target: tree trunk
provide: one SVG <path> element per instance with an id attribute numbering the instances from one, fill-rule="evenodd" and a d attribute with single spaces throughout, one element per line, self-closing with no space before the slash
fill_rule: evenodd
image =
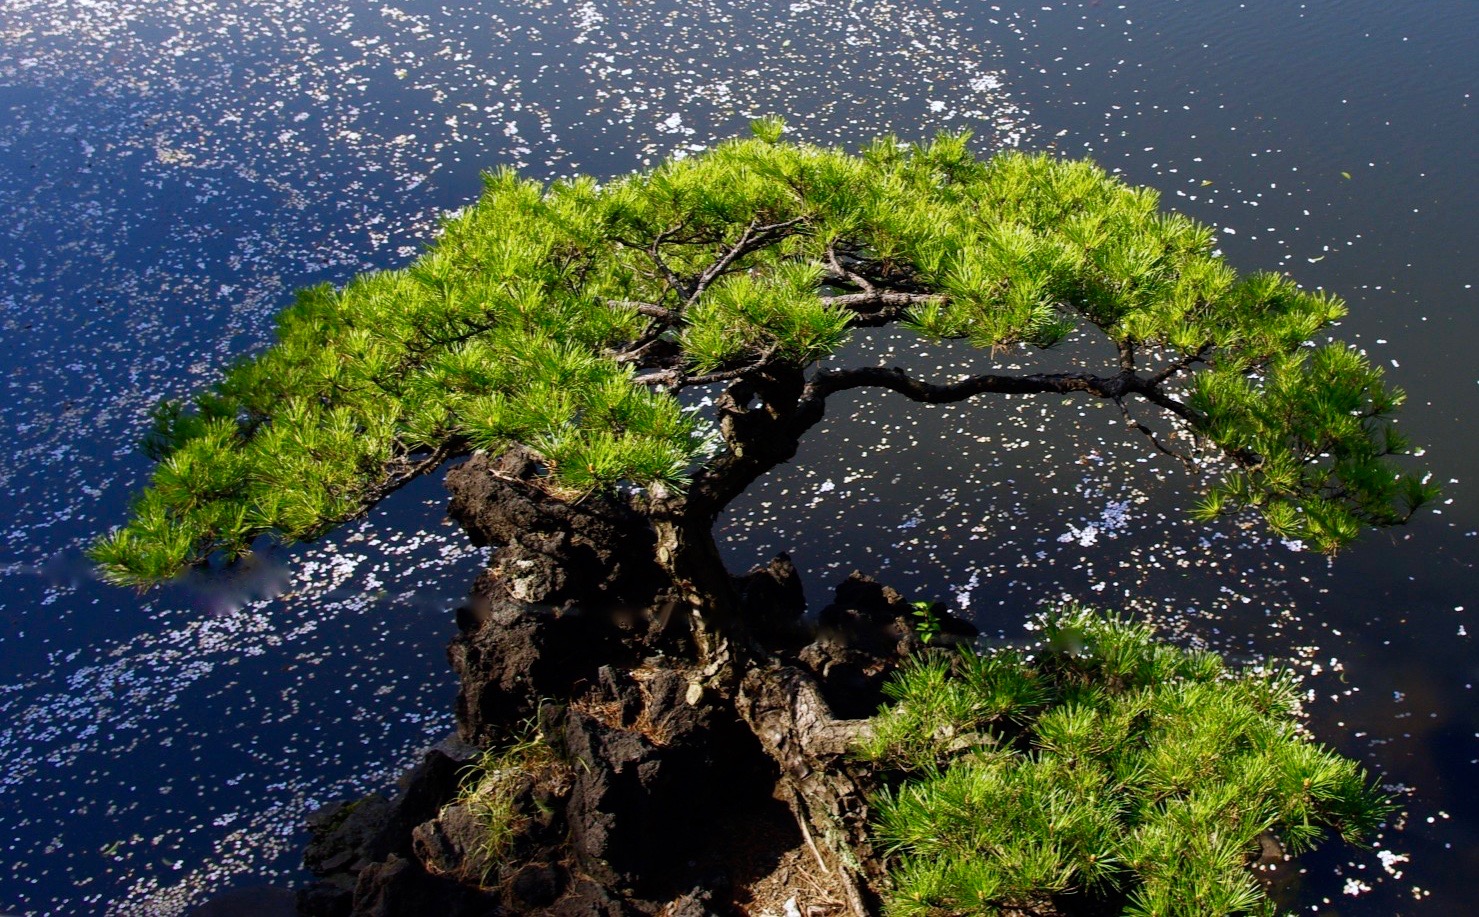
<path id="1" fill-rule="evenodd" d="M 868 728 L 867 720 L 836 720 L 813 677 L 801 669 L 774 661 L 768 665 L 748 668 L 741 682 L 734 708 L 781 770 L 779 785 L 820 868 L 838 879 L 851 910 L 858 917 L 866 917 L 877 912 L 876 882 L 883 877 L 883 868 L 867 838 L 868 790 L 863 771 L 853 769 L 848 760 L 849 750 Z"/>
<path id="2" fill-rule="evenodd" d="M 725 567 L 712 533 L 716 519 L 686 504 L 655 514 L 656 556 L 691 609 L 694 636 L 706 683 L 733 707 L 779 770 L 778 794 L 787 802 L 820 869 L 836 879 L 853 914 L 863 917 L 878 912 L 874 886 L 884 872 L 867 839 L 867 790 L 864 772 L 849 765 L 848 752 L 867 726 L 866 720 L 837 720 L 814 677 L 803 669 L 785 663 L 762 643 L 764 637 L 746 626 L 735 582 Z"/>
<path id="3" fill-rule="evenodd" d="M 743 672 L 736 667 L 735 643 L 748 639 L 739 610 L 739 597 L 734 583 L 723 561 L 713 535 L 714 519 L 707 514 L 698 512 L 686 503 L 661 508 L 652 519 L 656 537 L 655 556 L 658 563 L 667 573 L 689 611 L 695 645 L 705 679 L 719 685 L 732 685 Z M 721 686 L 721 693 L 732 693 Z"/>
<path id="4" fill-rule="evenodd" d="M 732 709 L 753 733 L 779 773 L 778 796 L 789 804 L 818 868 L 833 879 L 856 915 L 876 914 L 875 883 L 883 874 L 867 840 L 866 770 L 851 765 L 846 754 L 867 721 L 836 719 L 814 675 L 778 656 L 763 621 L 748 623 L 741 589 L 724 564 L 713 533 L 717 514 L 708 503 L 675 497 L 655 501 L 629 517 L 606 505 L 568 506 L 544 497 L 524 483 L 530 473 L 515 455 L 494 460 L 478 457 L 449 476 L 454 514 L 477 539 L 501 544 L 491 568 L 480 583 L 494 598 L 485 633 L 479 620 L 454 642 L 452 655 L 463 684 L 458 723 L 467 737 L 487 742 L 498 724 L 536 701 L 518 692 L 581 682 L 601 660 L 580 655 L 580 664 L 558 679 L 536 665 L 529 680 L 498 676 L 502 667 L 522 665 L 511 640 L 530 629 L 526 656 L 546 667 L 566 658 L 555 646 L 563 639 L 590 640 L 575 634 L 589 619 L 518 611 L 523 602 L 566 596 L 577 605 L 650 594 L 654 580 L 666 579 L 688 612 L 699 668 L 697 681 L 710 701 Z M 530 572 L 546 569 L 551 593 L 528 597 Z M 610 651 L 590 646 L 595 655 Z"/>

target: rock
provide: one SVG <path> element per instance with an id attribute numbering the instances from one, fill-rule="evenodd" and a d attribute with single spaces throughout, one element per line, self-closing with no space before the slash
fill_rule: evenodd
<path id="1" fill-rule="evenodd" d="M 296 912 L 299 917 L 350 917 L 353 901 L 353 884 L 326 880 L 312 883 L 299 889 L 296 896 Z"/>
<path id="2" fill-rule="evenodd" d="M 898 592 L 855 571 L 836 587 L 834 602 L 823 608 L 818 617 L 821 634 L 850 647 L 881 657 L 894 655 L 913 649 L 917 640 L 912 624 L 912 607 Z"/>
<path id="3" fill-rule="evenodd" d="M 571 853 L 579 870 L 593 879 L 644 899 L 665 902 L 694 887 L 699 878 L 692 875 L 697 852 L 727 841 L 713 836 L 712 825 L 734 808 L 751 809 L 768 798 L 775 776 L 754 740 L 738 722 L 720 716 L 712 703 L 688 704 L 688 677 L 680 671 L 666 668 L 638 673 L 639 678 L 614 672 L 605 681 L 623 696 L 630 692 L 629 679 L 639 685 L 644 705 L 627 728 L 593 716 L 576 706 L 566 720 L 562 743 L 573 766 L 574 779 L 566 809 Z M 611 710 L 608 694 L 599 689 L 588 703 Z M 715 794 L 714 775 L 722 775 L 723 792 Z"/>
<path id="4" fill-rule="evenodd" d="M 798 651 L 798 660 L 818 679 L 824 695 L 839 718 L 871 717 L 883 700 L 882 685 L 904 659 L 927 648 L 917 633 L 913 606 L 896 591 L 856 571 L 836 587 L 835 600 L 819 613 L 817 640 Z M 933 610 L 941 628 L 932 645 L 944 646 L 970 642 L 978 632 L 972 624 L 951 614 L 944 606 L 936 605 Z"/>
<path id="5" fill-rule="evenodd" d="M 485 843 L 486 828 L 478 822 L 473 813 L 465 806 L 455 804 L 447 806 L 436 818 L 426 821 L 411 831 L 411 847 L 415 858 L 432 874 L 449 876 L 463 882 L 482 884 L 485 874 L 495 866 L 486 861 L 481 849 Z"/>
<path id="6" fill-rule="evenodd" d="M 618 875 L 642 864 L 642 846 L 646 841 L 644 799 L 636 780 L 638 764 L 652 764 L 654 748 L 635 733 L 608 727 L 582 711 L 569 714 L 564 735 L 565 751 L 576 764 L 577 774 L 566 810 L 572 851 L 594 878 L 606 882 L 617 881 Z"/>
<path id="7" fill-rule="evenodd" d="M 806 608 L 804 589 L 800 576 L 787 553 L 780 553 L 766 565 L 753 567 L 739 582 L 742 611 L 746 621 L 759 633 L 784 641 L 806 635 L 806 628 L 800 623 Z"/>
<path id="8" fill-rule="evenodd" d="M 418 825 L 437 816 L 442 807 L 457 797 L 465 769 L 480 755 L 478 749 L 460 741 L 454 735 L 427 751 L 419 764 L 400 779 L 401 790 L 376 841 L 377 860 L 392 852 L 404 856 L 411 854 L 411 831 Z"/>
<path id="9" fill-rule="evenodd" d="M 537 477 L 538 466 L 527 452 L 515 450 L 494 459 L 479 454 L 446 475 L 452 497 L 449 511 L 475 543 L 497 545 L 488 567 L 475 582 L 469 602 L 456 612 L 460 633 L 449 648 L 449 659 L 460 680 L 457 717 L 461 739 L 484 746 L 533 717 L 541 698 L 570 698 L 579 683 L 594 681 L 602 664 L 634 665 L 642 649 L 685 639 L 686 618 L 662 592 L 669 584 L 653 555 L 655 538 L 645 519 L 613 500 L 594 497 L 573 504 L 550 499 L 528 482 Z"/>
<path id="10" fill-rule="evenodd" d="M 568 894 L 552 904 L 544 913 L 545 917 L 628 917 L 638 912 L 629 907 L 606 886 L 587 878 L 579 881 Z"/>
<path id="11" fill-rule="evenodd" d="M 618 707 L 618 726 L 629 727 L 635 723 L 644 705 L 643 692 L 633 677 L 624 670 L 605 665 L 598 670 L 598 686 L 602 695 L 614 701 Z"/>
<path id="12" fill-rule="evenodd" d="M 430 875 L 415 862 L 392 854 L 386 861 L 368 866 L 361 872 L 354 893 L 351 912 L 356 917 L 424 917 L 431 914 L 440 917 L 506 917 L 510 912 L 498 905 L 490 896 L 446 878 Z"/>
<path id="13" fill-rule="evenodd" d="M 425 753 L 421 762 L 401 778 L 401 791 L 393 802 L 376 792 L 353 802 L 333 802 L 310 814 L 305 821 L 312 837 L 304 852 L 304 866 L 321 880 L 298 890 L 296 908 L 301 917 L 344 917 L 352 912 L 355 889 L 364 870 L 394 855 L 405 857 L 411 853 L 414 826 L 436 816 L 441 807 L 457 795 L 461 770 L 478 751 L 451 738 Z"/>
<path id="14" fill-rule="evenodd" d="M 599 667 L 621 653 L 615 648 L 617 637 L 605 617 L 583 613 L 581 608 L 558 609 L 501 602 L 491 604 L 486 625 L 471 633 L 458 634 L 448 648 L 449 663 L 460 679 L 456 711 L 459 737 L 468 743 L 483 746 L 494 744 L 535 717 L 543 698 L 572 696 L 577 683 L 596 680 Z"/>
<path id="15" fill-rule="evenodd" d="M 714 894 L 706 889 L 697 889 L 680 897 L 669 904 L 659 912 L 659 917 L 720 917 L 728 911 L 716 908 Z"/>
<path id="16" fill-rule="evenodd" d="M 645 719 L 649 733 L 660 743 L 672 744 L 676 737 L 698 736 L 709 728 L 714 710 L 701 702 L 692 702 L 690 689 L 695 683 L 672 669 L 659 669 L 644 682 L 645 706 Z"/>
<path id="17" fill-rule="evenodd" d="M 509 889 L 517 904 L 527 909 L 538 908 L 548 906 L 560 897 L 564 890 L 567 878 L 562 870 L 548 864 L 536 863 L 526 866 L 515 874 L 509 883 Z"/>
<path id="18" fill-rule="evenodd" d="M 341 872 L 352 872 L 383 856 L 379 843 L 392 811 L 392 803 L 379 793 L 372 793 L 356 801 L 331 803 L 308 816 L 307 824 L 312 837 L 304 852 L 304 867 L 322 878 Z"/>
<path id="19" fill-rule="evenodd" d="M 461 524 L 475 544 L 497 546 L 489 565 L 495 575 L 479 581 L 488 598 L 554 605 L 575 601 L 594 606 L 644 604 L 666 585 L 666 578 L 654 560 L 655 537 L 644 518 L 613 499 L 594 496 L 575 503 L 547 498 L 534 484 L 542 470 L 530 452 L 515 448 L 495 458 L 480 453 L 448 472 L 445 483 L 451 495 L 448 514 Z"/>
<path id="20" fill-rule="evenodd" d="M 448 474 L 452 513 L 476 543 L 496 545 L 465 606 L 447 656 L 459 678 L 457 740 L 426 753 L 393 803 L 377 796 L 312 815 L 314 838 L 304 862 L 324 879 L 298 894 L 299 913 L 313 917 L 544 914 L 554 917 L 693 917 L 732 913 L 730 878 L 714 871 L 734 870 L 732 836 L 714 825 L 748 826 L 771 807 L 792 806 L 822 845 L 855 842 L 865 814 L 866 788 L 847 773 L 847 751 L 861 724 L 848 719 L 874 713 L 883 679 L 904 654 L 921 648 L 910 606 L 900 594 L 856 573 L 839 586 L 811 643 L 800 576 L 785 554 L 735 580 L 751 635 L 767 645 L 738 689 L 706 684 L 680 660 L 691 657 L 686 609 L 654 560 L 655 535 L 642 518 L 614 500 L 554 501 L 538 490 L 540 467 L 528 452 L 475 457 Z M 494 863 L 485 854 L 486 830 L 473 808 L 457 801 L 465 766 L 484 748 L 506 748 L 534 722 L 565 763 L 528 764 L 531 773 L 503 769 L 516 816 L 510 842 Z M 864 877 L 866 871 L 835 854 L 830 869 Z M 850 906 L 864 899 L 853 887 Z"/>

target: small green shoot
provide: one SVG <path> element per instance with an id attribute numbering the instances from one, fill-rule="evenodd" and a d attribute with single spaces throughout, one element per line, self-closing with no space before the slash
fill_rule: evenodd
<path id="1" fill-rule="evenodd" d="M 529 823 L 531 815 L 520 807 L 521 798 L 532 784 L 540 782 L 556 788 L 567 783 L 571 777 L 569 764 L 563 759 L 538 727 L 531 725 L 507 746 L 490 748 L 465 769 L 462 789 L 452 805 L 466 807 L 483 830 L 482 844 L 474 853 L 484 884 L 509 854 L 518 835 Z"/>
<path id="2" fill-rule="evenodd" d="M 922 600 L 911 602 L 911 613 L 915 619 L 914 628 L 923 643 L 929 645 L 941 633 L 942 627 L 941 621 L 934 611 L 934 603 Z"/>

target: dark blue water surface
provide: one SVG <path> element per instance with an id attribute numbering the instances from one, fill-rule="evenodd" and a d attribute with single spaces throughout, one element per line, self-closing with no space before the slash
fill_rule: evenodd
<path id="1" fill-rule="evenodd" d="M 1241 269 L 1272 267 L 1346 296 L 1353 312 L 1338 333 L 1359 343 L 1411 396 L 1402 424 L 1447 490 L 1437 511 L 1328 560 L 1238 521 L 1200 527 L 1184 520 L 1193 484 L 1181 469 L 1128 437 L 1117 414 L 1075 401 L 1009 399 L 921 412 L 893 402 L 838 404 L 800 457 L 745 497 L 723 526 L 735 567 L 791 549 L 816 600 L 853 567 L 969 610 L 989 634 L 1015 640 L 1038 601 L 1065 596 L 1135 610 L 1177 637 L 1249 662 L 1284 658 L 1306 676 L 1312 729 L 1385 775 L 1403 810 L 1374 851 L 1330 850 L 1294 865 L 1287 904 L 1299 912 L 1362 915 L 1466 913 L 1479 863 L 1476 667 L 1479 438 L 1468 411 L 1479 385 L 1474 101 L 1479 5 L 1470 0 L 1202 3 L 1163 1 L 1013 4 L 944 0 L 412 3 L 9 0 L 0 5 L 0 331 L 8 454 L 0 472 L 0 909 L 42 914 L 177 914 L 228 887 L 297 882 L 301 816 L 319 800 L 387 787 L 397 769 L 450 728 L 453 685 L 442 658 L 453 606 L 483 560 L 443 518 L 439 482 L 423 480 L 324 542 L 283 552 L 228 584 L 191 582 L 140 596 L 96 583 L 79 554 L 90 534 L 118 522 L 149 468 L 133 448 L 151 402 L 206 385 L 230 358 L 259 349 L 292 288 L 408 261 L 443 213 L 476 196 L 479 170 L 509 163 L 541 178 L 582 171 L 609 177 L 739 132 L 752 115 L 782 112 L 800 139 L 854 145 L 887 130 L 909 137 L 970 126 L 982 151 L 1006 145 L 1092 155 L 1176 208 L 1222 227 L 1222 250 Z M 982 356 L 878 333 L 856 341 L 848 357 L 945 369 Z"/>

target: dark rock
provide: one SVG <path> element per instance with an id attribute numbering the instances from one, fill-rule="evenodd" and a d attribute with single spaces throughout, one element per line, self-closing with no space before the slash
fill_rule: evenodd
<path id="1" fill-rule="evenodd" d="M 619 726 L 628 727 L 634 724 L 644 705 L 643 694 L 635 679 L 624 670 L 617 669 L 609 665 L 604 665 L 598 671 L 598 682 L 600 694 L 619 705 Z"/>
<path id="2" fill-rule="evenodd" d="M 451 495 L 448 514 L 461 524 L 475 544 L 497 546 L 489 565 L 495 575 L 479 582 L 488 599 L 557 605 L 575 601 L 594 606 L 644 604 L 667 583 L 654 558 L 655 537 L 644 518 L 613 499 L 594 496 L 576 503 L 551 499 L 533 485 L 542 470 L 529 451 L 515 448 L 495 458 L 480 454 L 448 472 L 445 483 Z M 461 616 L 473 623 L 481 616 L 475 608 Z"/>
<path id="3" fill-rule="evenodd" d="M 385 862 L 370 865 L 361 871 L 354 893 L 352 911 L 354 917 L 424 917 L 429 914 L 441 917 L 501 917 L 509 912 L 499 906 L 492 897 L 475 888 L 462 885 L 450 879 L 429 874 L 414 861 L 391 855 Z"/>
<path id="4" fill-rule="evenodd" d="M 300 917 L 347 917 L 351 914 L 353 899 L 353 885 L 330 880 L 325 880 L 312 883 L 299 889 L 296 896 L 296 914 Z"/>
<path id="5" fill-rule="evenodd" d="M 459 742 L 432 750 L 408 776 L 394 804 L 379 797 L 315 813 L 308 865 L 327 879 L 299 893 L 299 913 L 316 917 L 373 917 L 547 914 L 556 917 L 695 917 L 732 913 L 733 835 L 714 825 L 744 826 L 777 806 L 787 824 L 790 811 L 771 797 L 778 780 L 823 773 L 844 754 L 841 739 L 833 759 L 774 753 L 740 720 L 760 721 L 735 702 L 719 707 L 713 695 L 692 690 L 693 678 L 677 661 L 688 657 L 688 616 L 654 559 L 655 536 L 643 518 L 613 500 L 554 501 L 541 493 L 537 479 L 543 471 L 527 451 L 476 457 L 448 473 L 451 510 L 475 543 L 496 545 L 489 563 L 457 617 L 458 631 L 447 653 L 460 682 L 457 712 Z M 845 715 L 868 715 L 887 669 L 920 646 L 910 605 L 898 593 L 856 574 L 840 585 L 811 645 L 801 579 L 786 555 L 735 580 L 752 633 L 789 660 L 797 656 L 842 702 L 833 705 Z M 530 766 L 533 772 L 504 785 L 518 814 L 510 843 L 494 863 L 486 859 L 486 828 L 457 797 L 465 766 L 483 748 L 504 747 L 533 721 L 564 761 Z M 794 696 L 751 691 L 769 710 L 792 711 Z M 782 667 L 806 687 L 813 681 L 800 667 Z M 820 695 L 804 709 L 827 712 Z M 838 808 L 840 825 L 854 813 Z"/>
<path id="6" fill-rule="evenodd" d="M 353 911 L 353 892 L 364 870 L 392 855 L 406 856 L 411 853 L 414 825 L 436 816 L 443 805 L 457 795 L 461 770 L 478 751 L 450 738 L 427 752 L 420 763 L 401 778 L 401 791 L 393 802 L 376 792 L 353 802 L 333 802 L 310 814 L 305 821 L 312 837 L 304 852 L 304 866 L 322 880 L 298 891 L 297 912 L 304 917 L 342 917 Z"/>
<path id="7" fill-rule="evenodd" d="M 621 730 L 613 730 L 586 714 L 576 711 L 567 718 L 564 740 L 567 753 L 576 764 L 577 774 L 566 810 L 572 850 L 594 877 L 605 882 L 615 881 L 626 859 L 631 860 L 639 851 L 622 849 L 620 830 L 638 832 L 644 827 L 634 823 L 641 818 L 642 800 L 633 786 L 636 764 L 646 759 L 650 750 L 639 735 Z M 625 838 L 639 843 L 646 838 Z M 624 820 L 627 815 L 632 815 L 632 823 Z"/>
<path id="8" fill-rule="evenodd" d="M 517 903 L 526 908 L 536 908 L 548 906 L 560 897 L 565 888 L 566 877 L 562 870 L 546 864 L 535 863 L 526 866 L 515 874 L 509 883 L 510 891 Z"/>
<path id="9" fill-rule="evenodd" d="M 711 703 L 688 703 L 688 679 L 677 670 L 659 669 L 640 678 L 645 705 L 636 719 L 638 730 L 619 728 L 576 709 L 569 714 L 564 731 L 564 745 L 575 773 L 566 811 L 570 850 L 580 871 L 594 880 L 658 902 L 667 902 L 697 884 L 693 875 L 696 853 L 727 841 L 713 835 L 713 824 L 731 810 L 751 810 L 768 798 L 776 776 L 752 737 L 736 720 L 720 717 Z M 713 782 L 717 773 L 724 782 L 724 790 L 716 795 Z"/>
<path id="10" fill-rule="evenodd" d="M 451 876 L 465 882 L 480 883 L 491 864 L 485 862 L 481 849 L 484 843 L 486 830 L 467 807 L 453 804 L 445 808 L 437 818 L 429 820 L 411 831 L 411 847 L 416 859 L 434 874 Z"/>
<path id="11" fill-rule="evenodd" d="M 785 640 L 803 635 L 806 631 L 801 622 L 806 606 L 803 583 L 788 554 L 780 553 L 766 565 L 753 567 L 739 582 L 742 609 L 745 619 L 755 631 L 773 639 Z"/>
<path id="12" fill-rule="evenodd" d="M 818 679 L 825 697 L 837 716 L 844 718 L 864 718 L 873 715 L 883 700 L 882 687 L 888 676 L 907 658 L 927 649 L 916 628 L 918 622 L 913 606 L 896 591 L 856 571 L 836 587 L 835 600 L 819 613 L 817 639 L 800 650 L 796 659 Z M 952 614 L 945 606 L 936 603 L 931 609 L 939 628 L 930 646 L 951 646 L 970 643 L 978 633 L 974 625 Z"/>
<path id="13" fill-rule="evenodd" d="M 671 744 L 676 737 L 690 737 L 699 735 L 709 728 L 713 712 L 709 705 L 688 703 L 689 680 L 671 669 L 660 669 L 651 675 L 644 684 L 646 699 L 646 719 L 653 736 Z"/>
<path id="14" fill-rule="evenodd" d="M 304 852 L 304 867 L 316 875 L 324 877 L 341 872 L 351 872 L 383 856 L 380 842 L 393 808 L 392 803 L 379 793 L 372 793 L 356 801 L 331 803 L 308 816 L 307 824 L 312 837 Z"/>
<path id="15" fill-rule="evenodd" d="M 660 912 L 660 917 L 723 917 L 729 911 L 716 906 L 716 894 L 708 889 L 697 889 L 676 899 Z"/>
<path id="16" fill-rule="evenodd" d="M 552 904 L 545 912 L 546 917 L 628 917 L 638 912 L 628 906 L 606 886 L 587 878 L 579 881 L 569 893 Z"/>
<path id="17" fill-rule="evenodd" d="M 476 632 L 459 634 L 448 647 L 449 662 L 459 677 L 457 708 L 458 734 L 462 740 L 482 746 L 493 744 L 536 716 L 543 698 L 571 696 L 578 682 L 595 680 L 599 667 L 618 653 L 612 648 L 615 637 L 608 620 L 575 609 L 563 610 L 504 602 L 490 605 L 488 623 Z"/>
<path id="18" fill-rule="evenodd" d="M 818 617 L 820 631 L 819 636 L 878 657 L 898 655 L 914 650 L 917 639 L 912 624 L 912 607 L 897 591 L 855 571 L 836 587 L 834 602 L 823 608 Z"/>
<path id="19" fill-rule="evenodd" d="M 460 633 L 449 648 L 449 659 L 461 682 L 457 711 L 460 737 L 483 746 L 534 715 L 541 697 L 573 697 L 579 684 L 594 681 L 602 664 L 634 665 L 641 649 L 679 652 L 687 635 L 687 618 L 680 603 L 665 594 L 669 580 L 655 560 L 655 536 L 645 518 L 613 499 L 594 496 L 574 503 L 551 499 L 536 486 L 542 470 L 530 452 L 516 449 L 494 458 L 480 454 L 448 472 L 449 514 L 465 528 L 474 543 L 496 545 L 488 568 L 477 578 L 470 601 L 456 612 Z"/>
<path id="20" fill-rule="evenodd" d="M 376 841 L 375 858 L 380 859 L 391 852 L 405 857 L 411 853 L 411 834 L 414 827 L 437 816 L 442 807 L 457 797 L 465 768 L 481 753 L 476 748 L 451 737 L 425 753 L 420 763 L 400 779 L 401 790 Z"/>

